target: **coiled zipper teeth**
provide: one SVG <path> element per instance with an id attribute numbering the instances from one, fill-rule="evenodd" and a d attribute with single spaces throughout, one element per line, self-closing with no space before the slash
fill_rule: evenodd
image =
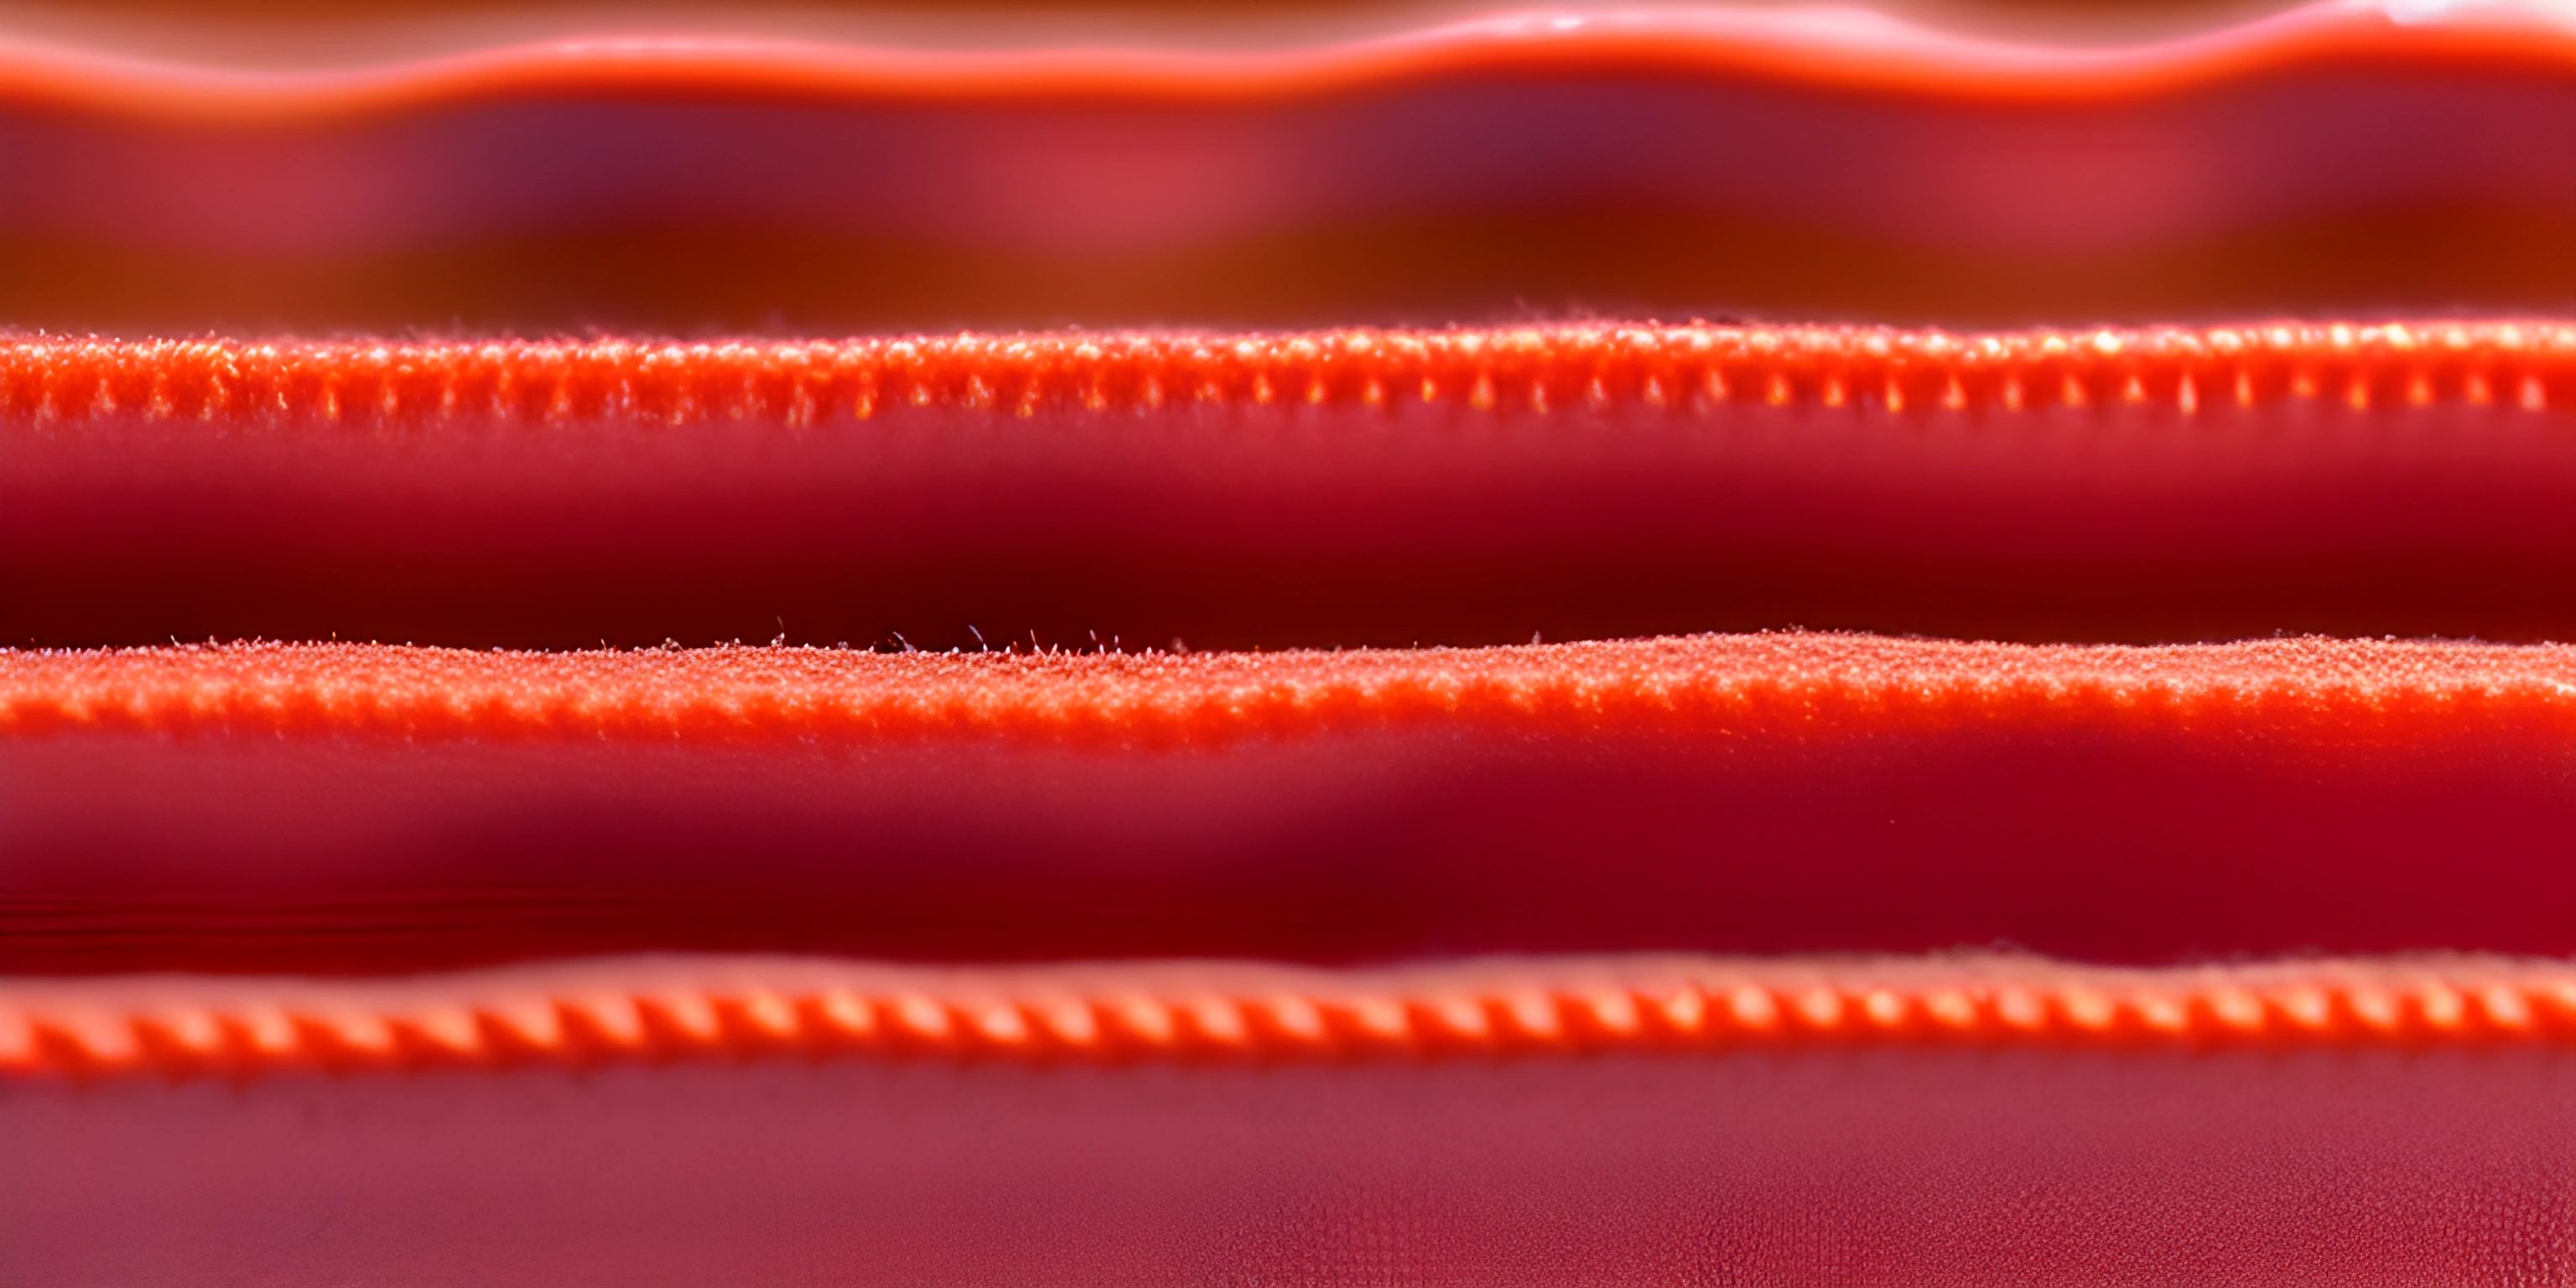
<path id="1" fill-rule="evenodd" d="M 521 654 L 379 645 L 245 645 L 0 653 L 0 735 L 37 735 L 75 730 L 386 732 L 409 736 L 831 736 L 870 738 L 965 736 L 1175 743 L 1424 725 L 1493 725 L 1518 729 L 1648 727 L 1811 736 L 1842 724 L 1869 731 L 2054 720 L 2146 726 L 2232 719 L 2278 729 L 2440 728 L 2506 718 L 2576 731 L 2576 647 L 2302 639 L 2174 647 L 1995 645 L 1837 635 L 1776 634 L 1454 649 L 1202 654 L 1018 653 L 887 654 L 790 647 Z"/>
<path id="2" fill-rule="evenodd" d="M 2355 410 L 2457 405 L 2538 412 L 2576 408 L 2576 324 L 2506 322 L 2280 325 L 1969 334 L 1860 328 L 1631 325 L 1257 334 L 979 335 L 818 342 L 280 342 L 15 339 L 0 342 L 0 417 L 55 427 L 140 420 L 400 427 L 469 419 L 543 427 L 597 421 L 676 424 L 728 422 L 794 427 L 869 421 L 894 408 L 930 408 L 1010 416 L 1073 412 L 1142 415 L 1195 406 L 1389 412 L 1409 404 L 1554 417 L 1621 412 L 1702 413 L 1729 406 L 2003 413 L 2141 407 L 2190 414 L 2306 403 Z"/>
<path id="3" fill-rule="evenodd" d="M 725 969 L 726 984 L 698 984 L 657 965 L 638 984 L 599 964 L 382 984 L 156 981 L 68 985 L 0 982 L 0 1071 L 22 1075 L 89 1076 L 586 1063 L 784 1055 L 1094 1062 L 1292 1062 L 1891 1046 L 2170 1049 L 2569 1045 L 2576 1042 L 2576 969 L 2462 959 L 2151 971 L 1962 959 L 1921 964 L 1703 962 L 1625 976 L 1590 963 L 1553 974 L 1472 964 L 1380 975 L 1237 968 L 1210 977 L 1187 966 L 1081 967 L 1053 979 L 1044 968 L 982 976 L 790 963 L 764 981 L 760 967 Z"/>

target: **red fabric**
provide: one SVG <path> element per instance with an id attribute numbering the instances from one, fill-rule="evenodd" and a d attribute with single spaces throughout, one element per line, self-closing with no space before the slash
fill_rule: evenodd
<path id="1" fill-rule="evenodd" d="M 650 948 L 822 951 L 945 960 L 1182 955 L 1364 961 L 1442 953 L 1609 950 L 1910 951 L 1999 943 L 2085 959 L 2159 963 L 2260 953 L 2462 950 L 2576 953 L 2576 803 L 2564 774 L 2576 672 L 2565 648 L 2294 641 L 2173 649 L 1976 646 L 1849 637 L 1773 636 L 1460 650 L 1210 655 L 889 655 L 798 649 L 543 655 L 317 646 L 19 655 L 0 690 L 6 967 L 364 971 Z"/>
<path id="2" fill-rule="evenodd" d="M 273 1271 L 295 1279 L 603 1283 L 1434 1283 L 1899 1282 L 2461 1283 L 2556 1277 L 2576 1247 L 2568 1153 L 2576 1144 L 2576 984 L 2567 968 L 2450 959 L 2153 972 L 2079 971 L 2026 961 L 1613 961 L 1554 958 L 1388 972 L 1297 972 L 1233 966 L 910 972 L 773 961 L 635 961 L 357 986 L 152 979 L 21 985 L 0 998 L 0 1071 L 44 1066 L 0 1095 L 0 1244 L 14 1278 L 36 1283 L 191 1281 Z"/>
<path id="3" fill-rule="evenodd" d="M 2551 1282 L 2569 1270 L 2576 1090 L 2564 1052 L 2189 1053 L 1889 1050 L 1321 1067 L 1059 1067 L 854 1059 L 199 1082 L 12 1085 L 0 1102 L 0 1261 L 23 1283 L 186 1282 L 240 1278 L 598 1284 L 813 1283 L 1455 1284 L 1584 1283 L 2244 1284 Z"/>
<path id="4" fill-rule="evenodd" d="M 25 344 L 0 349 L 0 639 L 70 645 L 264 637 L 572 648 L 755 641 L 1219 648 L 1490 643 L 1795 626 L 1990 638 L 2176 640 L 2303 632 L 2549 639 L 2576 635 L 2576 601 L 2535 589 L 2576 582 L 2576 341 L 2563 325 L 2433 323 L 1966 335 L 1862 329 L 1572 326 L 1288 335 L 1035 336 L 814 344 Z"/>
<path id="5" fill-rule="evenodd" d="M 1811 10 L 1547 14 L 1279 51 L 902 52 L 688 38 L 565 42 L 364 69 L 217 72 L 0 43 L 0 326 L 198 338 L 0 338 L 0 1283 L 1431 1284 L 2547 1283 L 2576 1278 L 2576 645 L 2576 496 L 2576 326 L 2540 315 L 2576 299 L 2576 38 L 2537 9 L 2334 4 L 2130 51 L 2018 47 Z M 1565 320 L 1709 311 L 2005 330 Z"/>

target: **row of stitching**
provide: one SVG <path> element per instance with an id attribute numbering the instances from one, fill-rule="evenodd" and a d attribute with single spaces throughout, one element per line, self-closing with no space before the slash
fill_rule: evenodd
<path id="1" fill-rule="evenodd" d="M 1109 990 L 1098 967 L 1054 983 L 1040 970 L 958 984 L 933 972 L 788 970 L 773 984 L 739 969 L 712 986 L 665 978 L 649 988 L 618 987 L 615 967 L 535 978 L 284 987 L 273 997 L 237 983 L 213 998 L 188 997 L 189 981 L 116 986 L 123 996 L 0 982 L 0 1071 L 29 1075 L 256 1073 L 301 1068 L 385 1069 L 799 1054 L 1086 1061 L 1275 1061 L 1709 1051 L 1890 1045 L 2088 1047 L 2404 1047 L 2434 1044 L 2563 1045 L 2576 1041 L 2576 973 L 2562 964 L 2329 962 L 2219 970 L 2127 971 L 1970 961 L 1964 969 L 1938 962 L 1906 969 L 1715 962 L 1630 983 L 1596 967 L 1548 978 L 1473 967 L 1330 980 L 1307 972 L 1255 983 L 1144 966 Z"/>
<path id="2" fill-rule="evenodd" d="M 2453 405 L 2538 411 L 2576 407 L 2576 325 L 2509 322 L 2036 331 L 1977 335 L 1830 327 L 1568 326 L 1239 336 L 1046 334 L 787 343 L 122 341 L 29 339 L 0 342 L 0 416 L 47 425 L 144 420 L 392 426 L 470 418 L 540 426 L 599 421 L 682 424 L 723 420 L 799 427 L 867 421 L 895 408 L 932 408 L 1027 416 L 1063 411 L 1149 413 L 1185 407 L 1396 409 L 1408 404 L 1541 414 L 1638 409 L 1679 414 L 1730 406 L 1995 413 L 2147 406 L 2188 414 L 2304 403 L 2355 410 Z"/>
<path id="3" fill-rule="evenodd" d="M 1790 633 L 1495 648 L 1181 655 L 952 653 L 895 655 L 788 647 L 541 654 L 362 645 L 250 645 L 0 653 L 0 733 L 33 734 L 74 728 L 384 730 L 413 734 L 837 734 L 861 737 L 985 734 L 1189 740 L 1415 724 L 1495 722 L 1526 728 L 1618 724 L 1774 734 L 2051 719 L 2144 726 L 2225 719 L 2284 728 L 2432 728 L 2506 718 L 2576 722 L 2576 647 L 2307 640 L 2171 647 L 1980 645 Z"/>

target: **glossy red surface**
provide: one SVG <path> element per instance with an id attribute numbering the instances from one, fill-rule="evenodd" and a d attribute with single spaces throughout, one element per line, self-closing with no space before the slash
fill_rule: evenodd
<path id="1" fill-rule="evenodd" d="M 179 335 L 208 331 L 592 330 L 822 334 L 891 329 L 1483 322 L 1531 315 L 1739 316 L 1974 325 L 2195 321 L 2260 312 L 2345 316 L 2576 308 L 2576 176 L 2535 159 L 2576 153 L 2576 34 L 2544 8 L 2324 5 L 2183 39 L 2095 49 L 1962 38 L 1853 13 L 1701 9 L 1514 15 L 1357 39 L 1306 38 L 1278 47 L 950 51 L 676 35 L 562 40 L 357 68 L 248 72 L 41 47 L 0 48 L 0 281 L 13 325 Z"/>

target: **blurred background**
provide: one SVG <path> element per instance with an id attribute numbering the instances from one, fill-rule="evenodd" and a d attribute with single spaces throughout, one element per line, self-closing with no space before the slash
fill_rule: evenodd
<path id="1" fill-rule="evenodd" d="M 1438 324 L 1565 316 L 1822 320 L 1984 326 L 2566 310 L 2576 287 L 2576 90 L 2554 53 L 2407 59 L 2368 34 L 2394 21 L 2349 4 L 2334 11 L 2346 36 L 2296 58 L 2226 59 L 2209 34 L 2276 51 L 2296 24 L 2238 0 L 1887 0 L 1892 22 L 1844 10 L 1283 0 L 1222 8 L 1148 0 L 1072 5 L 1039 0 L 719 7 L 668 0 L 390 0 L 358 10 L 311 0 L 17 0 L 0 18 L 0 317 L 16 327 L 75 332 L 828 334 L 973 328 Z"/>
<path id="2" fill-rule="evenodd" d="M 136 51 L 256 65 L 296 65 L 639 27 L 707 29 L 807 38 L 994 46 L 1102 42 L 1223 43 L 1345 35 L 1480 17 L 1502 10 L 1608 11 L 1640 5 L 1579 0 L 1553 5 L 1475 3 L 1470 0 L 1246 0 L 1222 5 L 1173 0 L 782 0 L 720 5 L 702 0 L 387 0 L 356 6 L 339 0 L 6 0 L 0 11 L 6 30 Z M 2147 38 L 2184 34 L 2212 23 L 2257 17 L 2292 7 L 2293 0 L 1884 0 L 1868 7 L 1948 29 L 2045 40 Z M 1741 0 L 1735 7 L 1820 8 L 1816 0 Z"/>

